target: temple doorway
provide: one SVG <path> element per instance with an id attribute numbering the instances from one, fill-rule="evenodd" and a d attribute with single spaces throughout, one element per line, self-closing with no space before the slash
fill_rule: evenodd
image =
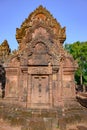
<path id="1" fill-rule="evenodd" d="M 31 87 L 32 85 L 31 90 L 31 102 L 33 106 L 33 104 L 36 105 L 41 105 L 39 106 L 44 105 L 48 105 L 49 103 L 49 81 L 48 83 L 49 79 L 48 75 L 32 75 L 32 83 Z"/>

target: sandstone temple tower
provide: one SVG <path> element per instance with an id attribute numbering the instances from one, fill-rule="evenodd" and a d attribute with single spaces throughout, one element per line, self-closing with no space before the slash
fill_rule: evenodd
<path id="1" fill-rule="evenodd" d="M 23 22 L 20 28 L 21 29 L 16 28 L 16 38 L 18 42 L 19 46 L 18 50 L 13 54 L 8 57 L 4 64 L 5 69 L 6 73 L 5 97 L 5 98 L 9 100 L 17 101 L 25 106 L 29 108 L 55 108 L 63 105 L 70 100 L 74 99 L 75 97 L 75 88 L 74 73 L 76 68 L 76 64 L 71 55 L 66 52 L 63 48 L 63 44 L 66 38 L 65 30 L 65 26 L 63 29 L 61 26 L 46 9 L 41 6 L 39 6 L 35 11 L 31 13 L 27 19 Z"/>

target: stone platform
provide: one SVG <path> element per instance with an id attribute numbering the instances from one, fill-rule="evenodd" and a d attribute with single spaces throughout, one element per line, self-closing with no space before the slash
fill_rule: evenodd
<path id="1" fill-rule="evenodd" d="M 5 122 L 12 127 L 13 126 L 12 130 L 14 130 L 13 128 L 17 127 L 18 130 L 51 130 L 85 130 L 87 122 L 87 109 L 83 107 L 77 102 L 75 103 L 77 104 L 70 105 L 70 106 L 66 104 L 66 106 L 64 106 L 64 108 L 47 109 L 27 109 L 23 107 L 19 106 L 15 104 L 12 104 L 8 102 L 4 101 L 0 101 L 0 120 L 4 122 L 5 124 Z M 78 126 L 78 129 L 73 129 L 77 127 L 75 126 Z M 80 129 L 79 125 L 80 127 L 85 129 Z M 1 130 L 6 130 L 4 129 L 0 129 Z M 1 125 L 0 127 L 2 127 Z"/>

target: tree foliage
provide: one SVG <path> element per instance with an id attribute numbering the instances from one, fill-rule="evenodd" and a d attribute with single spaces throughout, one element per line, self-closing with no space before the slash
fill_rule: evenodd
<path id="1" fill-rule="evenodd" d="M 78 68 L 75 74 L 75 79 L 77 83 L 77 84 L 82 85 L 87 85 L 87 42 L 80 42 L 78 41 L 72 44 L 65 44 L 65 46 L 64 46 L 67 51 L 71 54 L 72 54 L 73 57 L 76 61 L 77 59 L 78 64 Z"/>

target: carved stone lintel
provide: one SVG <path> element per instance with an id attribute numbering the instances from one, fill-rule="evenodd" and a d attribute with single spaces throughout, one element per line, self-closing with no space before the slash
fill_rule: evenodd
<path id="1" fill-rule="evenodd" d="M 52 67 L 29 67 L 28 69 L 28 73 L 31 74 L 52 74 Z"/>

